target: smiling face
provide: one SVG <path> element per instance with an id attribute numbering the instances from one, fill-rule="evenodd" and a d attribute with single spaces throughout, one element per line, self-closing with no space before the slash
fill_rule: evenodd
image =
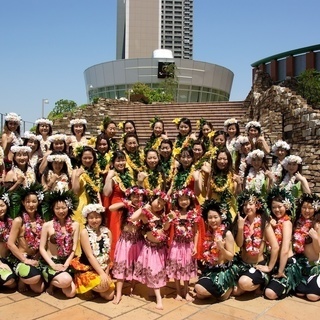
<path id="1" fill-rule="evenodd" d="M 208 137 L 209 134 L 212 130 L 208 124 L 204 124 L 202 128 L 202 133 L 204 137 Z"/>
<path id="2" fill-rule="evenodd" d="M 172 149 L 169 143 L 162 143 L 159 150 L 161 156 L 165 159 L 169 159 L 171 155 L 172 151 Z"/>
<path id="3" fill-rule="evenodd" d="M 253 201 L 248 201 L 250 200 L 246 201 L 243 207 L 243 211 L 244 215 L 248 215 L 248 217 L 254 217 L 256 214 L 256 203 Z"/>
<path id="4" fill-rule="evenodd" d="M 207 220 L 208 225 L 214 230 L 218 228 L 221 224 L 222 220 L 220 215 L 217 211 L 211 210 L 209 210 Z"/>
<path id="5" fill-rule="evenodd" d="M 193 158 L 189 152 L 185 151 L 184 150 L 181 154 L 180 161 L 184 169 L 185 169 L 189 168 L 192 164 L 193 160 Z"/>
<path id="6" fill-rule="evenodd" d="M 3 200 L 0 199 L 0 220 L 4 220 L 5 215 L 7 211 L 7 207 L 8 208 L 6 204 Z"/>
<path id="7" fill-rule="evenodd" d="M 116 134 L 116 125 L 114 123 L 110 123 L 105 130 L 105 134 L 106 134 L 108 138 L 113 138 Z"/>
<path id="8" fill-rule="evenodd" d="M 101 225 L 102 221 L 102 219 L 101 214 L 100 214 L 96 212 L 90 212 L 87 216 L 87 222 L 90 227 L 95 230 L 98 230 Z"/>
<path id="9" fill-rule="evenodd" d="M 152 212 L 158 212 L 162 210 L 163 210 L 164 207 L 166 202 L 162 199 L 158 197 L 154 200 L 153 200 L 151 204 L 151 208 Z"/>
<path id="10" fill-rule="evenodd" d="M 61 172 L 63 168 L 64 162 L 60 161 L 53 161 L 52 164 L 53 172 L 57 174 L 61 174 L 59 173 Z"/>
<path id="11" fill-rule="evenodd" d="M 237 130 L 236 125 L 234 124 L 232 124 L 228 126 L 227 131 L 228 134 L 230 138 L 231 138 L 235 137 Z"/>
<path id="12" fill-rule="evenodd" d="M 315 212 L 315 209 L 310 202 L 305 201 L 302 205 L 301 208 L 301 215 L 306 219 L 310 219 L 314 216 Z"/>
<path id="13" fill-rule="evenodd" d="M 37 196 L 34 194 L 30 194 L 29 196 L 28 194 L 22 202 L 23 205 L 25 209 L 28 214 L 33 215 L 37 212 L 37 208 L 39 204 L 39 202 Z"/>
<path id="14" fill-rule="evenodd" d="M 280 161 L 285 160 L 283 159 L 287 156 L 288 152 L 286 149 L 280 147 L 280 148 L 277 149 L 275 153 L 275 154 L 279 160 Z"/>
<path id="15" fill-rule="evenodd" d="M 125 142 L 125 148 L 129 153 L 133 153 L 137 151 L 138 147 L 138 143 L 135 137 L 128 137 Z"/>
<path id="16" fill-rule="evenodd" d="M 123 157 L 117 157 L 114 161 L 113 165 L 114 165 L 115 170 L 119 172 L 123 172 L 126 166 L 126 159 Z"/>
<path id="17" fill-rule="evenodd" d="M 67 217 L 68 213 L 68 208 L 66 203 L 64 202 L 66 201 L 58 201 L 54 204 L 53 209 L 54 213 L 58 220 L 62 221 Z"/>
<path id="18" fill-rule="evenodd" d="M 187 195 L 183 195 L 179 197 L 178 200 L 179 207 L 186 210 L 187 209 L 188 209 L 191 203 L 190 199 Z"/>
<path id="19" fill-rule="evenodd" d="M 9 131 L 14 132 L 16 131 L 19 125 L 19 122 L 13 121 L 9 121 L 7 122 L 7 126 L 9 130 Z"/>
<path id="20" fill-rule="evenodd" d="M 101 139 L 97 144 L 97 149 L 101 154 L 105 154 L 108 151 L 109 147 L 108 143 L 106 139 Z"/>
<path id="21" fill-rule="evenodd" d="M 287 165 L 287 170 L 291 176 L 292 175 L 295 174 L 297 171 L 298 173 L 299 166 L 297 162 L 289 162 Z"/>
<path id="22" fill-rule="evenodd" d="M 93 156 L 92 152 L 88 151 L 84 151 L 82 155 L 81 160 L 82 165 L 86 168 L 90 168 L 93 164 L 94 160 L 94 156 Z"/>
<path id="23" fill-rule="evenodd" d="M 252 158 L 251 163 L 252 166 L 255 170 L 256 171 L 260 170 L 261 167 L 262 169 L 263 159 L 257 156 L 256 156 Z"/>
<path id="24" fill-rule="evenodd" d="M 271 210 L 273 214 L 276 218 L 276 219 L 280 219 L 282 217 L 286 214 L 286 209 L 283 203 L 279 201 L 273 200 L 271 206 Z"/>
<path id="25" fill-rule="evenodd" d="M 185 123 L 181 122 L 178 127 L 178 130 L 181 135 L 181 136 L 185 136 L 189 134 L 191 129 L 189 125 Z"/>
<path id="26" fill-rule="evenodd" d="M 50 130 L 50 128 L 49 124 L 41 123 L 39 125 L 39 133 L 43 136 L 47 136 Z"/>
<path id="27" fill-rule="evenodd" d="M 77 136 L 81 136 L 84 132 L 84 125 L 82 124 L 74 124 L 73 129 L 75 135 Z"/>
<path id="28" fill-rule="evenodd" d="M 161 135 L 163 132 L 163 124 L 161 122 L 157 122 L 154 124 L 153 131 L 154 135 L 157 137 L 161 136 Z"/>
<path id="29" fill-rule="evenodd" d="M 251 149 L 251 145 L 249 141 L 248 143 L 242 144 L 241 145 L 240 149 L 240 153 L 244 155 L 248 155 L 252 148 Z"/>
<path id="30" fill-rule="evenodd" d="M 58 151 L 63 152 L 65 147 L 65 142 L 62 140 L 55 140 L 55 142 L 54 140 L 52 144 L 53 148 L 53 151 Z"/>
<path id="31" fill-rule="evenodd" d="M 152 151 L 148 151 L 147 155 L 146 156 L 146 163 L 150 170 L 151 169 L 155 169 L 157 166 L 159 162 L 159 157 L 157 153 L 158 152 Z"/>
<path id="32" fill-rule="evenodd" d="M 258 129 L 254 128 L 256 127 L 251 127 L 248 132 L 249 137 L 250 139 L 257 138 L 259 136 L 259 132 Z"/>
<path id="33" fill-rule="evenodd" d="M 221 147 L 225 145 L 226 144 L 226 140 L 224 135 L 222 134 L 217 136 L 216 136 L 213 141 L 214 142 L 214 146 L 219 147 Z"/>
<path id="34" fill-rule="evenodd" d="M 128 122 L 124 125 L 124 132 L 127 133 L 135 133 L 135 128 L 132 123 Z"/>
<path id="35" fill-rule="evenodd" d="M 199 160 L 202 156 L 204 153 L 204 152 L 203 148 L 201 144 L 194 144 L 193 146 L 193 150 L 195 161 Z"/>
<path id="36" fill-rule="evenodd" d="M 14 154 L 14 158 L 16 162 L 19 167 L 23 167 L 27 165 L 29 160 L 29 156 L 28 152 L 24 152 L 20 151 L 21 152 L 17 152 Z"/>
<path id="37" fill-rule="evenodd" d="M 226 170 L 228 167 L 228 158 L 226 153 L 224 152 L 220 152 L 218 156 L 216 161 L 218 169 L 221 170 Z"/>

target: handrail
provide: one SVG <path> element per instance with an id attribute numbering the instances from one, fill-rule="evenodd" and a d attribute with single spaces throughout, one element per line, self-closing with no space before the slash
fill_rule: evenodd
<path id="1" fill-rule="evenodd" d="M 21 130 L 21 134 L 28 130 L 29 130 L 36 124 L 33 122 L 22 120 L 21 120 L 21 124 L 20 128 Z M 6 114 L 0 113 L 0 135 L 3 131 L 5 121 L 5 118 Z"/>
<path id="2" fill-rule="evenodd" d="M 315 45 L 297 49 L 288 51 L 274 55 L 268 57 L 257 61 L 251 64 L 252 67 L 257 67 L 262 64 L 283 58 L 290 56 L 298 55 L 299 54 L 311 52 L 320 50 L 320 44 Z"/>

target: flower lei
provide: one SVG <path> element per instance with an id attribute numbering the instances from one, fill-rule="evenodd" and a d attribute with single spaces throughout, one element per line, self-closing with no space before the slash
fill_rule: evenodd
<path id="1" fill-rule="evenodd" d="M 84 172 L 82 176 L 85 182 L 86 182 L 85 187 L 86 192 L 90 200 L 89 202 L 97 203 L 98 201 L 98 194 L 101 190 L 101 178 L 99 174 L 99 166 L 96 165 L 93 171 L 88 170 L 84 168 Z"/>
<path id="2" fill-rule="evenodd" d="M 122 199 L 123 203 L 124 203 L 125 207 L 128 211 L 126 222 L 131 225 L 138 227 L 139 227 L 142 225 L 142 221 L 141 220 L 133 221 L 132 222 L 131 217 L 135 211 L 139 208 L 140 208 L 144 205 L 141 201 L 137 206 L 138 207 L 133 206 L 131 202 L 127 199 Z"/>
<path id="3" fill-rule="evenodd" d="M 144 156 L 142 152 L 138 151 L 134 153 L 129 153 L 125 152 L 126 157 L 126 161 L 129 167 L 133 169 L 133 170 L 137 172 L 141 172 L 142 170 L 143 163 L 144 159 Z"/>
<path id="4" fill-rule="evenodd" d="M 261 190 L 263 186 L 265 179 L 265 175 L 263 171 L 264 170 L 260 170 L 256 174 L 254 168 L 250 168 L 249 171 L 248 175 L 246 179 L 246 183 L 245 188 L 247 190 L 253 190 L 257 192 L 257 193 L 261 193 Z"/>
<path id="5" fill-rule="evenodd" d="M 163 161 L 162 163 L 162 167 L 164 171 L 166 179 L 166 183 L 171 182 L 173 176 L 175 165 L 175 161 L 173 157 L 171 156 L 168 161 Z"/>
<path id="6" fill-rule="evenodd" d="M 22 216 L 23 223 L 25 226 L 25 233 L 24 237 L 26 240 L 28 247 L 33 250 L 36 251 L 39 249 L 40 239 L 43 222 L 42 217 L 38 214 L 36 214 L 35 219 L 35 231 L 33 231 L 32 224 L 30 217 L 28 213 L 24 212 Z"/>
<path id="7" fill-rule="evenodd" d="M 193 228 L 194 224 L 200 220 L 200 214 L 198 210 L 194 209 L 188 211 L 185 219 L 185 223 L 182 224 L 181 214 L 179 211 L 175 211 L 176 215 L 176 217 L 171 221 L 174 225 L 175 229 L 175 236 L 179 237 L 183 237 L 185 239 L 190 240 L 194 237 Z"/>
<path id="8" fill-rule="evenodd" d="M 101 239 L 103 240 L 103 246 L 102 244 L 101 248 L 98 240 L 98 236 L 95 230 L 94 230 L 88 225 L 87 224 L 86 229 L 88 233 L 90 245 L 92 249 L 93 254 L 102 268 L 104 269 L 108 264 L 110 248 L 111 248 L 110 239 L 108 233 L 108 228 L 104 226 L 100 226 Z"/>
<path id="9" fill-rule="evenodd" d="M 54 237 L 56 241 L 57 247 L 58 256 L 61 257 L 66 257 L 70 255 L 72 251 L 73 243 L 73 235 L 72 219 L 69 217 L 67 217 L 65 223 L 65 227 L 66 233 L 63 233 L 61 229 L 61 225 L 59 221 L 55 216 L 53 219 L 53 227 L 55 232 L 55 236 Z"/>
<path id="10" fill-rule="evenodd" d="M 195 169 L 197 170 L 201 169 L 201 168 L 205 161 L 210 162 L 211 155 L 211 151 L 210 150 L 208 151 L 197 161 L 194 164 Z"/>
<path id="11" fill-rule="evenodd" d="M 58 191 L 62 190 L 66 191 L 69 190 L 69 180 L 68 176 L 64 173 L 63 172 L 60 176 L 60 180 L 56 182 L 53 189 L 50 190 L 53 191 Z M 53 174 L 54 174 L 52 170 L 49 170 L 48 173 L 47 181 L 49 182 L 52 178 Z"/>
<path id="12" fill-rule="evenodd" d="M 123 172 L 119 172 L 115 171 L 115 175 L 113 178 L 114 181 L 118 184 L 121 191 L 125 192 L 128 188 L 133 186 L 134 184 L 133 176 L 131 168 L 126 168 Z"/>
<path id="13" fill-rule="evenodd" d="M 154 149 L 154 150 L 158 150 L 159 147 L 162 141 L 163 140 L 161 136 L 159 137 L 157 137 L 153 136 L 150 140 L 146 142 L 145 150 Z"/>
<path id="14" fill-rule="evenodd" d="M 188 187 L 193 177 L 193 172 L 194 174 L 195 168 L 193 164 L 192 166 L 187 169 L 180 172 L 177 172 L 173 179 L 173 190 L 182 189 L 180 188 Z"/>
<path id="15" fill-rule="evenodd" d="M 283 180 L 280 184 L 279 187 L 284 189 L 288 191 L 291 191 L 292 187 L 295 185 L 296 177 L 294 174 L 291 178 L 289 173 L 286 173 L 286 174 Z"/>
<path id="16" fill-rule="evenodd" d="M 159 242 L 163 242 L 167 240 L 167 236 L 162 227 L 159 229 L 156 227 L 159 225 L 156 223 L 161 221 L 163 223 L 164 218 L 165 218 L 163 213 L 161 214 L 160 219 L 155 219 L 156 216 L 151 212 L 145 208 L 144 209 L 143 207 L 142 212 L 146 217 L 148 220 L 148 225 L 152 234 Z"/>
<path id="17" fill-rule="evenodd" d="M 287 215 L 284 215 L 284 216 L 277 220 L 276 224 L 273 228 L 277 241 L 280 247 L 282 243 L 283 234 L 282 229 L 283 231 L 283 224 L 284 222 L 289 220 L 290 222 L 291 218 Z M 268 247 L 269 252 L 271 248 L 269 244 Z"/>
<path id="18" fill-rule="evenodd" d="M 279 163 L 274 163 L 271 168 L 272 173 L 273 173 L 275 178 L 275 182 L 278 182 L 282 175 L 283 168 L 281 164 Z"/>
<path id="19" fill-rule="evenodd" d="M 12 145 L 18 146 L 22 146 L 23 145 L 23 141 L 21 137 L 16 133 L 15 132 L 11 132 L 10 135 L 13 138 Z"/>
<path id="20" fill-rule="evenodd" d="M 184 136 L 178 135 L 173 147 L 173 151 L 172 153 L 174 157 L 180 154 L 182 148 L 186 147 L 190 145 L 192 139 L 191 139 L 189 135 Z"/>
<path id="21" fill-rule="evenodd" d="M 19 167 L 15 166 L 13 167 L 16 174 L 17 179 L 17 181 L 19 177 L 25 177 L 25 179 L 23 182 L 23 186 L 28 186 L 32 184 L 36 181 L 35 172 L 34 174 L 34 169 L 30 166 L 28 164 L 27 171 L 24 173 Z"/>
<path id="22" fill-rule="evenodd" d="M 215 176 L 212 180 L 211 178 L 211 182 L 210 184 L 213 192 L 218 193 L 222 193 L 226 191 L 226 190 L 230 191 L 231 190 L 232 178 L 232 174 L 230 171 L 227 175 L 223 174 Z"/>
<path id="23" fill-rule="evenodd" d="M 109 169 L 109 166 L 112 155 L 112 151 L 110 149 L 110 151 L 104 154 L 104 155 L 99 152 L 97 152 L 97 161 L 99 165 L 100 169 L 102 173 L 106 173 Z"/>
<path id="24" fill-rule="evenodd" d="M 219 255 L 220 251 L 217 245 L 217 241 L 222 240 L 223 240 L 223 237 L 226 227 L 224 224 L 221 224 L 220 227 L 215 230 L 214 229 L 214 233 L 208 230 L 205 236 L 205 240 L 203 244 L 203 254 L 202 261 L 203 263 L 213 265 L 213 266 L 217 264 L 219 260 Z"/>
<path id="25" fill-rule="evenodd" d="M 297 226 L 295 229 L 293 236 L 293 248 L 296 253 L 303 253 L 304 251 L 304 247 L 306 238 L 312 225 L 312 220 L 310 219 L 305 219 L 304 217 L 300 217 L 297 222 Z"/>
<path id="26" fill-rule="evenodd" d="M 245 156 L 243 155 L 241 155 L 241 158 L 239 168 L 239 176 L 243 178 L 244 178 L 245 173 L 247 166 L 247 164 L 245 160 Z"/>
<path id="27" fill-rule="evenodd" d="M 144 187 L 146 190 L 161 189 L 162 189 L 163 182 L 162 173 L 154 170 L 148 170 L 148 175 L 144 180 Z"/>
<path id="28" fill-rule="evenodd" d="M 5 242 L 5 244 L 8 240 L 12 223 L 12 221 L 9 217 L 7 221 L 0 221 L 0 242 Z"/>
<path id="29" fill-rule="evenodd" d="M 262 236 L 261 223 L 261 217 L 262 216 L 258 215 L 254 218 L 253 223 L 253 233 L 251 233 L 250 227 L 251 225 L 248 219 L 245 220 L 243 231 L 244 235 L 245 248 L 246 252 L 253 256 L 258 255 L 260 251 L 260 247 L 262 240 L 263 234 Z"/>

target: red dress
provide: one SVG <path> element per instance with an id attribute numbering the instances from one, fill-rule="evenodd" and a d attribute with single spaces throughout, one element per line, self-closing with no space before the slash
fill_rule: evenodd
<path id="1" fill-rule="evenodd" d="M 107 226 L 111 232 L 112 236 L 112 241 L 110 253 L 110 258 L 112 262 L 114 259 L 114 255 L 116 244 L 120 236 L 121 232 L 122 210 L 113 211 L 107 210 L 106 214 L 107 216 Z M 123 202 L 123 199 L 125 195 L 123 191 L 120 188 L 118 184 L 114 184 L 113 191 L 110 197 L 109 198 L 109 206 L 116 203 Z"/>

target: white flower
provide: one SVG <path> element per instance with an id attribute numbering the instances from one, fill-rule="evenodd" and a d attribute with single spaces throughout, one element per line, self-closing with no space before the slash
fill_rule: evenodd
<path id="1" fill-rule="evenodd" d="M 227 127 L 232 124 L 236 124 L 239 122 L 234 118 L 230 118 L 228 119 L 224 122 L 224 126 Z"/>
<path id="2" fill-rule="evenodd" d="M 287 170 L 287 167 L 289 163 L 294 163 L 301 164 L 302 162 L 302 158 L 298 156 L 293 155 L 289 155 L 291 156 L 288 156 L 283 160 L 281 164 L 282 164 L 285 169 Z"/>
<path id="3" fill-rule="evenodd" d="M 87 123 L 86 119 L 74 119 L 70 121 L 70 125 L 72 126 L 76 124 L 79 124 L 86 125 Z"/>
<path id="4" fill-rule="evenodd" d="M 13 113 L 8 113 L 5 117 L 5 121 L 19 122 L 17 123 L 21 124 L 21 118 L 18 114 L 11 112 Z"/>
<path id="5" fill-rule="evenodd" d="M 240 136 L 236 139 L 236 143 L 235 141 L 234 146 L 235 150 L 239 152 L 241 148 L 242 145 L 249 143 L 249 140 L 247 136 Z"/>
<path id="6" fill-rule="evenodd" d="M 49 135 L 48 139 L 52 144 L 55 141 L 66 141 L 66 135 L 64 134 L 55 134 L 50 136 Z"/>
<path id="7" fill-rule="evenodd" d="M 66 205 L 67 205 L 68 209 L 73 210 L 72 198 L 71 200 L 71 198 L 67 198 L 65 201 Z"/>
<path id="8" fill-rule="evenodd" d="M 42 202 L 44 198 L 44 193 L 41 191 L 36 191 L 36 194 L 39 202 Z"/>
<path id="9" fill-rule="evenodd" d="M 47 161 L 50 162 L 56 161 L 57 162 L 66 162 L 69 157 L 65 154 L 60 155 L 60 154 L 56 155 L 50 155 L 47 157 Z"/>
<path id="10" fill-rule="evenodd" d="M 88 214 L 92 212 L 95 212 L 100 214 L 105 212 L 105 208 L 100 204 L 87 204 L 82 210 L 82 216 L 85 218 L 87 218 Z"/>
<path id="11" fill-rule="evenodd" d="M 261 124 L 259 122 L 255 121 L 251 121 L 247 123 L 245 127 L 246 132 L 248 132 L 251 127 L 257 128 L 261 128 Z"/>
<path id="12" fill-rule="evenodd" d="M 15 146 L 17 145 L 13 146 L 10 149 L 10 151 L 13 153 L 23 152 L 24 153 L 31 153 L 32 149 L 28 146 Z"/>
<path id="13" fill-rule="evenodd" d="M 40 135 L 36 135 L 33 133 L 29 131 L 26 131 L 22 137 L 25 139 L 32 140 L 36 140 L 40 141 L 42 140 L 42 136 Z"/>
<path id="14" fill-rule="evenodd" d="M 287 210 L 290 210 L 292 206 L 292 204 L 288 198 L 284 198 L 286 199 L 282 201 L 283 204 Z"/>
<path id="15" fill-rule="evenodd" d="M 320 201 L 319 200 L 315 200 L 312 202 L 312 206 L 316 212 L 319 208 L 320 210 Z"/>
<path id="16" fill-rule="evenodd" d="M 265 154 L 264 153 L 262 150 L 258 149 L 252 151 L 247 155 L 246 160 L 248 164 L 251 164 L 252 163 L 252 159 L 257 157 L 261 159 L 263 159 Z"/>
<path id="17" fill-rule="evenodd" d="M 2 193 L 1 200 L 2 200 L 9 206 L 10 205 L 10 201 L 9 194 L 8 193 L 4 193 L 3 195 Z"/>
<path id="18" fill-rule="evenodd" d="M 286 142 L 282 140 L 278 140 L 272 147 L 272 152 L 274 153 L 280 148 L 287 150 L 290 150 L 290 145 Z"/>
<path id="19" fill-rule="evenodd" d="M 53 122 L 51 120 L 43 118 L 39 119 L 38 118 L 35 122 L 36 125 L 41 124 L 46 124 L 52 126 L 53 124 Z"/>

